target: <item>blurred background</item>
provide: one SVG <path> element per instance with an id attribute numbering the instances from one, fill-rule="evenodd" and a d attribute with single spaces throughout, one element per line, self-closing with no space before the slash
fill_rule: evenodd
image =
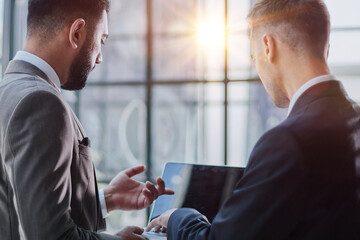
<path id="1" fill-rule="evenodd" d="M 91 140 L 93 155 L 100 187 L 105 186 L 120 170 L 144 163 L 147 167 L 147 171 L 136 179 L 143 181 L 152 180 L 160 175 L 164 163 L 168 161 L 241 166 L 246 166 L 252 148 L 262 134 L 286 118 L 287 110 L 275 108 L 263 87 L 251 63 L 249 43 L 247 35 L 246 15 L 254 0 L 112 0 L 109 18 L 109 30 L 110 36 L 103 48 L 103 63 L 91 74 L 86 88 L 78 92 L 61 91 L 81 121 Z M 325 0 L 330 12 L 332 24 L 329 61 L 332 71 L 343 83 L 349 94 L 355 101 L 360 102 L 360 2 L 356 0 Z M 1 74 L 17 51 L 22 48 L 26 34 L 27 0 L 0 0 L 0 69 Z M 115 211 L 107 219 L 109 233 L 127 225 L 146 226 L 149 209 L 138 211 Z"/>

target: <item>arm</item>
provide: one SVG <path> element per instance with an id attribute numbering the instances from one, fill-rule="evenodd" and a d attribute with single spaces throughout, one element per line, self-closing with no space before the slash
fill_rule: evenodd
<path id="1" fill-rule="evenodd" d="M 307 200 L 304 191 L 306 184 L 304 173 L 299 165 L 302 155 L 299 145 L 293 135 L 287 130 L 277 128 L 269 132 L 262 137 L 254 149 L 243 177 L 237 185 L 233 194 L 217 215 L 211 225 L 205 217 L 193 209 L 180 209 L 174 212 L 170 217 L 160 222 L 151 225 L 153 226 L 162 225 L 168 220 L 167 229 L 169 239 L 194 239 L 201 240 L 210 239 L 214 240 L 229 239 L 285 239 L 294 228 L 302 213 L 301 203 Z"/>
<path id="2" fill-rule="evenodd" d="M 12 155 L 11 167 L 15 193 L 16 193 L 21 220 L 28 239 L 119 239 L 119 237 L 87 231 L 76 226 L 70 215 L 71 189 L 71 180 L 70 169 L 73 150 L 73 134 L 71 118 L 65 107 L 59 98 L 49 92 L 43 91 L 25 96 L 15 109 L 11 117 L 8 128 L 8 140 Z"/>

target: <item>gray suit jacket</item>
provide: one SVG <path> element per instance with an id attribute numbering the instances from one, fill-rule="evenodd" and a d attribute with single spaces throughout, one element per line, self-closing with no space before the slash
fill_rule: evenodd
<path id="1" fill-rule="evenodd" d="M 4 226 L 0 227 L 0 235 L 7 234 L 5 239 L 19 239 L 23 228 L 24 234 L 23 238 L 31 240 L 66 239 L 120 239 L 117 237 L 95 232 L 105 227 L 105 221 L 102 216 L 99 204 L 95 174 L 90 149 L 85 143 L 86 134 L 77 118 L 54 85 L 42 71 L 31 64 L 23 61 L 11 61 L 7 69 L 4 78 L 0 85 L 0 143 L 1 147 L 0 210 L 6 217 Z"/>
<path id="2" fill-rule="evenodd" d="M 0 222 L 0 233 L 1 239 L 9 240 L 12 239 L 26 239 L 23 231 L 22 226 L 19 222 L 19 217 L 13 190 L 13 184 L 10 180 L 10 177 L 8 173 L 9 170 L 2 157 L 3 147 L 5 146 L 1 145 L 0 158 L 0 217 L 1 215 Z M 0 128 L 0 135 L 3 136 L 2 131 L 3 133 L 4 128 Z M 1 138 L 0 143 L 3 142 Z"/>

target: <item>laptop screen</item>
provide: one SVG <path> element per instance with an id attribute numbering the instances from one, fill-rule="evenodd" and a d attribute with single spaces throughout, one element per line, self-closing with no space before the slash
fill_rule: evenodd
<path id="1" fill-rule="evenodd" d="M 164 180 L 167 188 L 171 188 L 175 191 L 175 195 L 165 195 L 161 196 L 155 201 L 150 218 L 150 221 L 157 217 L 169 209 L 186 207 L 195 209 L 207 217 L 211 223 L 223 204 L 232 193 L 235 185 L 242 176 L 244 168 L 221 166 L 202 165 L 181 163 L 172 163 L 170 162 L 165 165 L 162 177 Z"/>

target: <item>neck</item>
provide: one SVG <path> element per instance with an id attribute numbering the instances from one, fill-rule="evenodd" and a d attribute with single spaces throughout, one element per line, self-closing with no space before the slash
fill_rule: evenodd
<path id="1" fill-rule="evenodd" d="M 70 68 L 68 64 L 69 60 L 60 44 L 55 40 L 50 42 L 52 43 L 45 43 L 35 37 L 27 37 L 23 50 L 35 55 L 39 57 L 48 63 L 54 70 L 58 76 L 60 80 L 61 86 L 65 83 L 67 79 L 69 68 Z"/>
<path id="2" fill-rule="evenodd" d="M 326 61 L 316 60 L 312 59 L 311 61 L 307 60 L 300 63 L 294 64 L 291 66 L 287 66 L 287 76 L 283 79 L 287 79 L 284 82 L 284 88 L 287 93 L 289 101 L 290 101 L 298 89 L 307 82 L 316 77 L 324 75 L 330 74 L 330 71 Z"/>

